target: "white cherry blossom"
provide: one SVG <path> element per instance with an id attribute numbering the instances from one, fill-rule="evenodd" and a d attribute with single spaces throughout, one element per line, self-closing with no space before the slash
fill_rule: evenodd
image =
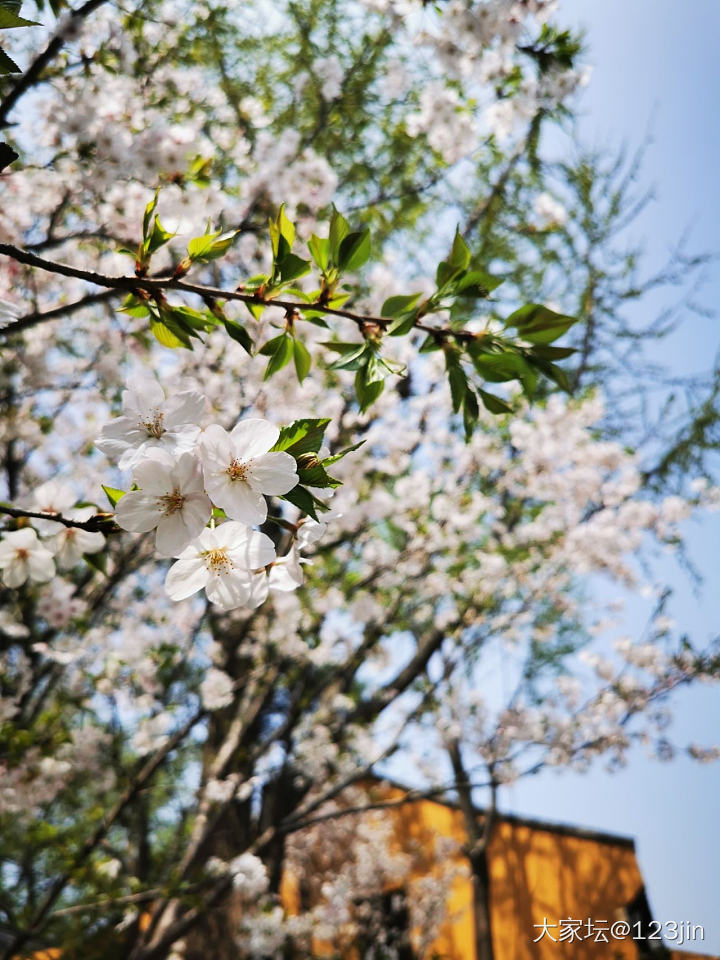
<path id="1" fill-rule="evenodd" d="M 47 544 L 54 554 L 59 567 L 63 569 L 71 569 L 77 565 L 85 554 L 91 554 L 101 551 L 105 545 L 105 539 L 102 533 L 95 531 L 89 531 L 74 527 L 68 527 L 48 520 L 48 522 L 57 532 Z M 95 509 L 90 507 L 65 511 L 64 515 L 67 519 L 83 523 L 95 514 Z"/>
<path id="2" fill-rule="evenodd" d="M 234 683 L 228 674 L 217 668 L 211 666 L 200 685 L 200 695 L 204 709 L 212 711 L 228 706 L 233 701 Z"/>
<path id="3" fill-rule="evenodd" d="M 69 485 L 58 480 L 53 479 L 47 481 L 35 490 L 33 501 L 33 510 L 40 512 L 57 513 L 64 515 L 76 503 L 77 498 L 73 490 Z M 35 519 L 32 524 L 41 535 L 53 535 L 59 530 L 58 524 L 51 520 Z"/>
<path id="4" fill-rule="evenodd" d="M 19 587 L 29 579 L 38 582 L 47 582 L 55 575 L 55 566 L 52 555 L 40 542 L 34 529 L 30 528 L 23 528 L 6 534 L 0 542 L 0 566 L 3 583 L 10 588 Z"/>
<path id="5" fill-rule="evenodd" d="M 269 452 L 280 435 L 277 427 L 262 419 L 247 419 L 237 424 L 230 433 L 218 425 L 209 426 L 201 436 L 200 445 L 206 490 L 216 504 L 224 509 L 229 517 L 250 525 L 263 523 L 267 516 L 267 508 L 264 495 L 281 495 L 290 491 L 298 482 L 294 458 L 285 452 Z"/>
<path id="6" fill-rule="evenodd" d="M 184 390 L 167 398 L 162 387 L 153 376 L 140 375 L 135 377 L 122 397 L 124 415 L 105 425 L 96 444 L 108 457 L 117 458 L 120 469 L 128 469 L 138 463 L 149 449 L 161 447 L 174 454 L 192 451 L 200 432 L 199 421 L 203 414 L 205 403 L 205 397 L 195 389 Z"/>
<path id="7" fill-rule="evenodd" d="M 189 452 L 176 457 L 161 449 L 149 450 L 146 458 L 136 465 L 133 475 L 134 482 L 142 489 L 128 492 L 118 503 L 116 510 L 116 521 L 123 529 L 138 533 L 156 529 L 156 547 L 159 553 L 166 556 L 175 556 L 202 532 L 211 516 L 212 505 L 204 490 L 200 462 Z"/>
<path id="8" fill-rule="evenodd" d="M 245 605 L 251 598 L 253 579 L 253 571 L 265 567 L 275 559 L 275 550 L 270 538 L 237 522 L 229 521 L 213 529 L 205 529 L 196 540 L 178 555 L 178 559 L 168 573 L 165 584 L 166 593 L 173 600 L 183 600 L 204 587 L 209 600 L 223 608 L 230 609 Z"/>

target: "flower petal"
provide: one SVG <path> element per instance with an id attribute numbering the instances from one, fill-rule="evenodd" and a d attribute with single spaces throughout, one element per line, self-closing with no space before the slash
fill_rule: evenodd
<path id="1" fill-rule="evenodd" d="M 137 533 L 150 531 L 155 528 L 163 517 L 163 511 L 157 497 L 141 491 L 133 491 L 125 494 L 119 501 L 116 508 L 116 520 L 119 526 L 126 530 Z"/>
<path id="2" fill-rule="evenodd" d="M 17 560 L 4 568 L 2 575 L 3 582 L 7 587 L 14 588 L 19 586 L 26 582 L 29 572 L 29 566 L 26 560 Z"/>
<path id="3" fill-rule="evenodd" d="M 144 457 L 135 467 L 133 474 L 133 480 L 142 488 L 143 492 L 158 496 L 164 494 L 173 488 L 172 473 L 178 461 L 165 449 L 161 447 L 151 447 L 145 453 Z"/>
<path id="4" fill-rule="evenodd" d="M 123 392 L 122 396 L 123 410 L 131 416 L 139 415 L 144 418 L 148 412 L 161 406 L 165 400 L 165 395 L 162 387 L 154 376 L 142 372 L 134 375 L 128 382 L 128 389 Z"/>
<path id="5" fill-rule="evenodd" d="M 267 516 L 267 506 L 263 496 L 260 492 L 252 489 L 249 484 L 241 480 L 237 480 L 229 483 L 219 492 L 214 493 L 214 499 L 217 505 L 223 508 L 230 518 L 252 526 L 264 522 Z"/>
<path id="6" fill-rule="evenodd" d="M 178 513 L 167 517 L 163 517 L 158 525 L 156 533 L 156 549 L 162 556 L 176 556 L 184 550 L 197 535 L 188 531 L 181 514 Z"/>
<path id="7" fill-rule="evenodd" d="M 194 390 L 181 392 L 167 400 L 163 406 L 165 428 L 169 430 L 175 429 L 182 424 L 198 424 L 204 415 L 206 402 L 204 395 Z"/>
<path id="8" fill-rule="evenodd" d="M 270 452 L 253 459 L 252 463 L 248 469 L 248 480 L 265 494 L 272 495 L 280 495 L 286 493 L 297 485 L 298 479 L 295 459 L 285 452 Z"/>
<path id="9" fill-rule="evenodd" d="M 165 584 L 165 590 L 170 599 L 177 601 L 187 598 L 205 586 L 209 578 L 209 572 L 203 558 L 195 557 L 176 561 L 167 573 Z"/>
<path id="10" fill-rule="evenodd" d="M 229 573 L 210 576 L 206 588 L 207 597 L 212 602 L 226 609 L 230 609 L 245 605 L 250 598 L 252 581 L 249 575 L 243 577 L 238 575 L 238 571 L 234 570 Z"/>
<path id="11" fill-rule="evenodd" d="M 42 547 L 31 551 L 27 560 L 27 566 L 30 578 L 35 581 L 40 582 L 46 582 L 52 579 L 55 574 L 55 564 L 51 553 Z"/>
<path id="12" fill-rule="evenodd" d="M 280 432 L 276 426 L 265 420 L 251 418 L 239 422 L 230 433 L 232 440 L 234 454 L 240 459 L 247 460 L 268 452 L 273 445 L 277 442 Z"/>

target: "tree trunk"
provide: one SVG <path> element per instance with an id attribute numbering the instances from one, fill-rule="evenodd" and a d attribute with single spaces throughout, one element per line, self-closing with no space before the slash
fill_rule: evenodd
<path id="1" fill-rule="evenodd" d="M 495 803 L 496 787 L 492 786 L 490 806 L 484 815 L 482 825 L 472 800 L 472 791 L 462 759 L 459 742 L 456 740 L 447 746 L 455 780 L 455 787 L 463 816 L 467 837 L 466 851 L 471 870 L 473 897 L 475 960 L 493 960 L 493 951 L 490 900 L 490 887 L 488 863 L 488 849 L 495 818 Z"/>

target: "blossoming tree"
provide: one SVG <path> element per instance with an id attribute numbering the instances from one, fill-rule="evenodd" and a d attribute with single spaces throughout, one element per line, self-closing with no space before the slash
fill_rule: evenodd
<path id="1" fill-rule="evenodd" d="M 598 755 L 621 763 L 635 739 L 669 751 L 661 702 L 679 685 L 717 674 L 717 654 L 678 637 L 658 602 L 646 636 L 592 646 L 605 616 L 582 592 L 593 575 L 639 589 L 649 551 L 678 544 L 683 519 L 718 504 L 718 492 L 702 473 L 672 490 L 673 466 L 690 453 L 696 465 L 716 421 L 711 393 L 694 417 L 695 443 L 630 452 L 610 429 L 619 410 L 632 430 L 633 408 L 614 399 L 623 377 L 614 358 L 610 304 L 638 293 L 636 278 L 604 268 L 629 184 L 585 159 L 559 168 L 544 161 L 539 140 L 585 80 L 576 39 L 553 24 L 554 4 L 540 0 L 452 2 L 439 11 L 411 1 L 247 6 L 143 2 L 122 10 L 91 0 L 73 9 L 55 1 L 15 35 L 21 73 L 3 80 L 0 120 L 10 141 L 1 180 L 2 456 L 0 747 L 0 910 L 6 958 L 30 953 L 39 943 L 134 958 L 309 955 L 318 936 L 342 954 L 362 921 L 355 908 L 409 864 L 393 853 L 385 821 L 345 818 L 352 790 L 370 771 L 417 768 L 428 793 L 458 797 L 467 819 L 469 866 L 475 877 L 478 957 L 489 957 L 489 927 L 483 913 L 482 862 L 501 785 L 548 765 L 585 767 Z M 308 874 L 319 849 L 345 849 L 345 865 L 299 914 L 287 915 L 278 896 L 284 871 Z M 412 908 L 416 950 L 428 949 L 442 913 L 443 885 L 438 880 Z M 508 698 L 498 693 L 491 670 L 501 655 L 513 677 Z M 483 823 L 472 805 L 481 787 L 491 800 Z M 594 196 L 601 181 L 611 209 Z M 694 266 L 679 252 L 674 267 Z"/>

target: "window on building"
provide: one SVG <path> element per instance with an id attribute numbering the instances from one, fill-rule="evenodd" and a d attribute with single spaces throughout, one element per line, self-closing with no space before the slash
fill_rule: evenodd
<path id="1" fill-rule="evenodd" d="M 362 900 L 357 903 L 355 915 L 361 933 L 356 944 L 359 960 L 415 960 L 410 941 L 410 919 L 405 890 L 395 889 Z"/>

